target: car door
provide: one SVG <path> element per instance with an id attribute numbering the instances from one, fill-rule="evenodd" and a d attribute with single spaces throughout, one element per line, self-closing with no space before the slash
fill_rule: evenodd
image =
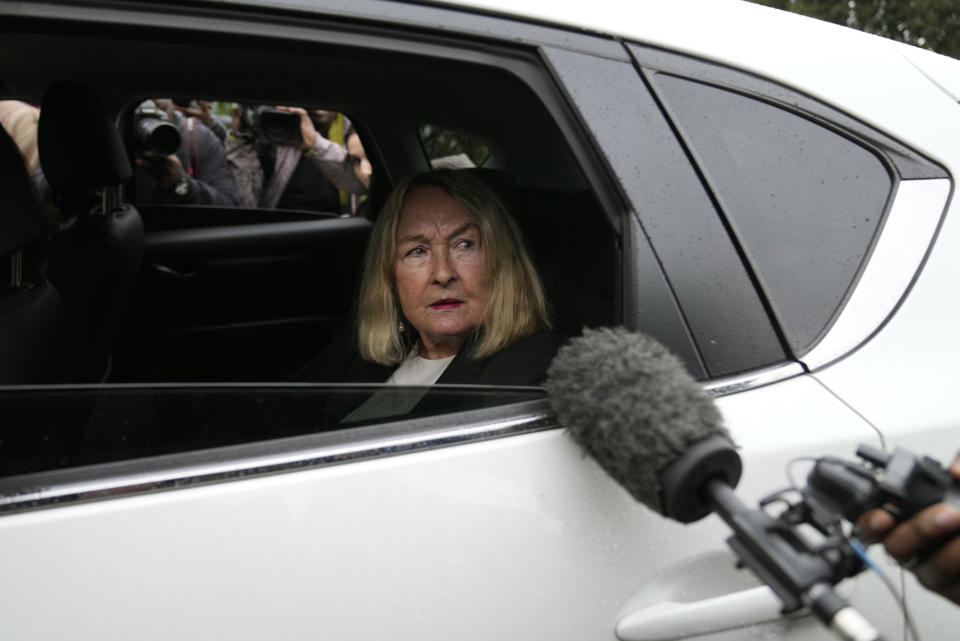
<path id="1" fill-rule="evenodd" d="M 5 634 L 38 638 L 307 637 L 350 638 L 480 636 L 510 637 L 612 635 L 609 610 L 624 588 L 588 590 L 578 585 L 587 575 L 604 584 L 628 546 L 609 547 L 612 557 L 591 569 L 583 566 L 595 540 L 621 540 L 614 523 L 636 509 L 564 438 L 540 389 L 432 390 L 414 412 L 346 428 L 338 422 L 374 388 L 275 383 L 261 370 L 243 380 L 205 381 L 192 370 L 173 367 L 179 378 L 129 378 L 99 386 L 38 386 L 2 390 L 3 515 L 0 520 L 5 577 L 0 615 Z M 256 9 L 125 6 L 65 8 L 55 21 L 30 6 L 16 6 L 4 42 L 32 40 L 50 55 L 17 80 L 38 86 L 70 56 L 90 56 L 77 66 L 98 71 L 80 78 L 108 94 L 108 104 L 123 106 L 141 85 L 140 75 L 113 89 L 110 78 L 122 70 L 121 59 L 136 60 L 148 92 L 183 81 L 183 95 L 202 95 L 200 72 L 174 74 L 157 61 L 202 60 L 266 65 L 250 52 L 285 64 L 277 68 L 317 68 L 333 59 L 353 64 L 338 75 L 378 74 L 353 83 L 355 113 L 381 148 L 384 177 L 427 167 L 411 160 L 408 146 L 425 124 L 439 123 L 498 139 L 523 182 L 516 193 L 527 229 L 540 231 L 531 244 L 539 265 L 565 299 L 563 326 L 575 330 L 588 315 L 610 325 L 617 316 L 620 211 L 610 206 L 608 188 L 594 194 L 593 181 L 610 184 L 583 132 L 530 42 L 519 46 L 482 36 L 491 27 L 518 26 L 451 11 L 426 13 L 445 22 L 462 17 L 471 27 L 460 30 L 390 25 L 388 6 L 347 29 L 338 15 L 277 15 Z M 183 334 L 182 328 L 217 329 L 216 342 L 232 344 L 210 308 L 245 297 L 244 285 L 270 287 L 275 265 L 297 264 L 301 253 L 322 258 L 345 248 L 334 232 L 342 225 L 359 235 L 358 221 L 270 219 L 241 212 L 186 210 L 149 212 L 147 256 L 132 327 Z M 170 340 L 153 330 L 130 343 L 160 359 L 170 356 Z M 581 249 L 599 276 L 575 271 L 555 246 Z M 431 100 L 397 102 L 402 82 L 431 84 Z M 200 331 L 183 358 L 189 364 L 213 333 Z M 284 302 L 286 284 L 275 291 L 254 291 L 249 299 Z M 622 49 L 606 39 L 575 39 L 589 49 Z M 471 122 L 459 127 L 465 101 L 477 104 Z M 15 78 L 20 60 L 4 62 L 3 76 Z M 543 623 L 567 605 L 578 613 Z M 280 347 L 262 339 L 244 349 Z M 545 580 L 568 589 L 542 591 Z M 317 353 L 302 344 L 300 355 Z"/>

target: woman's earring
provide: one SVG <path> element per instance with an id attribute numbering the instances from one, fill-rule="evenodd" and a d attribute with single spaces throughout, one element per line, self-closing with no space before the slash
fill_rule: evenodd
<path id="1" fill-rule="evenodd" d="M 398 330 L 400 334 L 403 334 L 406 330 L 405 322 L 404 324 L 402 317 L 398 325 Z"/>

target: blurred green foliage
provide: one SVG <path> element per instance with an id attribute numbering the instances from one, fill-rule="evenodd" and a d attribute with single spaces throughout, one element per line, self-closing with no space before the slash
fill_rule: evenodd
<path id="1" fill-rule="evenodd" d="M 960 2 L 953 0 L 751 0 L 756 3 L 840 24 L 928 49 L 955 58 L 960 58 Z"/>
<path id="2" fill-rule="evenodd" d="M 436 125 L 426 124 L 419 128 L 420 139 L 427 156 L 431 160 L 461 154 L 465 154 L 477 167 L 482 166 L 490 154 L 490 149 L 485 140 L 462 131 Z"/>
<path id="3" fill-rule="evenodd" d="M 214 114 L 228 116 L 230 117 L 233 103 L 228 101 L 214 101 L 212 110 Z"/>

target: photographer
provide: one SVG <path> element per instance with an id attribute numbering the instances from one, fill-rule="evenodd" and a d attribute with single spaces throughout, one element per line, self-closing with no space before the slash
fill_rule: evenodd
<path id="1" fill-rule="evenodd" d="M 899 563 L 912 570 L 922 585 L 960 605 L 960 511 L 947 504 L 938 504 L 928 508 L 896 526 L 893 517 L 884 510 L 873 510 L 863 515 L 856 523 L 862 539 L 872 542 L 882 542 L 887 552 Z M 950 467 L 951 474 L 960 479 L 960 453 Z"/>
<path id="2" fill-rule="evenodd" d="M 157 99 L 142 103 L 137 109 L 135 116 L 138 132 L 161 121 L 174 125 L 179 131 L 179 141 L 174 150 L 164 149 L 157 151 L 139 142 L 136 162 L 139 169 L 137 179 L 137 202 L 144 203 L 235 206 L 238 200 L 233 177 L 228 166 L 223 145 L 214 133 L 195 117 L 185 118 L 176 109 L 171 99 Z M 138 141 L 142 140 L 138 133 Z"/>
<path id="3" fill-rule="evenodd" d="M 348 199 L 340 193 L 363 194 L 367 189 L 354 172 L 355 163 L 345 147 L 330 138 L 342 138 L 346 123 L 344 117 L 333 112 L 289 107 L 263 108 L 256 110 L 235 106 L 232 131 L 226 142 L 227 157 L 239 188 L 241 202 L 248 207 L 291 209 L 340 213 Z"/>
<path id="4" fill-rule="evenodd" d="M 202 100 L 195 100 L 189 101 L 189 105 L 178 105 L 176 98 L 174 102 L 179 112 L 187 117 L 193 117 L 198 119 L 213 132 L 222 143 L 225 143 L 228 132 L 224 125 L 213 116 L 213 102 Z"/>

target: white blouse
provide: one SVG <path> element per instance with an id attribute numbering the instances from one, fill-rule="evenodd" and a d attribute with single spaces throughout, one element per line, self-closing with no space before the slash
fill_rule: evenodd
<path id="1" fill-rule="evenodd" d="M 455 355 L 439 359 L 425 359 L 419 356 L 418 351 L 415 347 L 386 381 L 386 385 L 401 385 L 408 386 L 431 385 L 435 383 L 455 357 Z"/>
<path id="2" fill-rule="evenodd" d="M 422 398 L 433 384 L 437 381 L 456 355 L 440 359 L 425 359 L 419 356 L 418 351 L 415 347 L 387 380 L 384 387 L 379 389 L 368 399 L 344 418 L 340 423 L 345 423 L 389 417 L 399 417 L 409 412 Z M 394 390 L 399 386 L 416 386 L 416 389 L 406 390 Z"/>

